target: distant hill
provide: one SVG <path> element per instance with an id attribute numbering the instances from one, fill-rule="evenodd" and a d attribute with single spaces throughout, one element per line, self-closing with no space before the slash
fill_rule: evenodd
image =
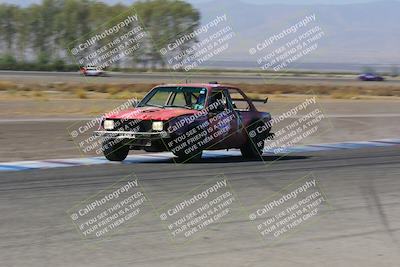
<path id="1" fill-rule="evenodd" d="M 400 2 L 394 1 L 387 1 L 355 4 L 339 5 L 332 4 L 328 5 L 298 5 L 270 4 L 260 5 L 244 3 L 238 0 L 219 0 L 195 5 L 201 12 L 203 25 L 218 15 L 225 13 L 231 18 L 230 24 L 238 36 L 231 44 L 231 48 L 217 59 L 222 60 L 230 60 L 241 61 L 254 60 L 248 53 L 248 49 L 257 43 L 295 23 L 305 16 L 315 13 L 317 18 L 314 24 L 320 26 L 327 35 L 320 41 L 318 50 L 302 59 L 302 62 L 309 62 L 377 64 L 400 64 Z"/>

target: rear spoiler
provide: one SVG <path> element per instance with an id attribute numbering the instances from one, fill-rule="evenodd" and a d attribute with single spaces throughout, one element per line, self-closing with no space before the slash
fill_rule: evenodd
<path id="1" fill-rule="evenodd" d="M 264 100 L 260 99 L 249 99 L 253 102 L 256 102 L 266 104 L 268 102 L 268 98 L 267 96 Z M 245 99 L 232 99 L 232 101 L 241 102 L 245 101 Z"/>

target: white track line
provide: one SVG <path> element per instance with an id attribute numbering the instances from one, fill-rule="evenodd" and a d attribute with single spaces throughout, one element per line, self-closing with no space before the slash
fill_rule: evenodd
<path id="1" fill-rule="evenodd" d="M 0 163 L 0 171 L 19 171 L 37 169 L 43 169 L 80 166 L 89 165 L 94 165 L 110 163 L 119 164 L 119 162 L 110 162 L 103 157 L 90 157 L 86 158 L 56 159 L 20 161 Z M 400 139 L 393 138 L 395 139 L 385 139 L 369 141 L 360 141 L 333 143 L 317 144 L 291 147 L 287 148 L 277 155 L 284 155 L 288 153 L 301 153 L 308 152 L 329 151 L 347 149 L 355 149 L 373 147 L 383 147 L 400 145 Z M 160 153 L 154 153 L 130 155 L 122 164 L 161 162 L 165 162 L 173 159 L 173 154 L 168 152 L 164 152 Z M 217 151 L 204 151 L 203 158 L 219 158 L 236 156 L 240 156 L 241 154 L 239 150 L 231 150 L 229 151 L 223 150 Z M 266 155 L 274 154 L 273 149 L 264 151 Z"/>

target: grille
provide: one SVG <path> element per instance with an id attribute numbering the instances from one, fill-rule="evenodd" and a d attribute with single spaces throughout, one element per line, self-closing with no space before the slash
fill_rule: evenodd
<path id="1" fill-rule="evenodd" d="M 116 126 L 114 130 L 121 131 L 127 131 L 146 132 L 151 132 L 152 130 L 152 121 L 150 120 L 115 120 L 115 124 Z"/>

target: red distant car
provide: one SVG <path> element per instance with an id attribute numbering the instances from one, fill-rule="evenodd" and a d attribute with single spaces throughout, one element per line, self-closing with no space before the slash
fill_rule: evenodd
<path id="1" fill-rule="evenodd" d="M 100 128 L 95 134 L 104 138 L 103 145 L 104 156 L 111 161 L 121 161 L 126 158 L 130 150 L 144 150 L 148 152 L 155 152 L 170 151 L 182 161 L 201 158 L 202 150 L 215 150 L 236 148 L 241 150 L 242 154 L 245 158 L 255 158 L 262 154 L 265 138 L 274 136 L 270 132 L 271 128 L 268 123 L 271 119 L 271 115 L 266 112 L 259 112 L 248 97 L 240 89 L 227 85 L 222 85 L 214 82 L 207 84 L 174 84 L 157 86 L 151 90 L 135 108 L 124 110 L 116 114 L 106 116 L 101 123 Z"/>

